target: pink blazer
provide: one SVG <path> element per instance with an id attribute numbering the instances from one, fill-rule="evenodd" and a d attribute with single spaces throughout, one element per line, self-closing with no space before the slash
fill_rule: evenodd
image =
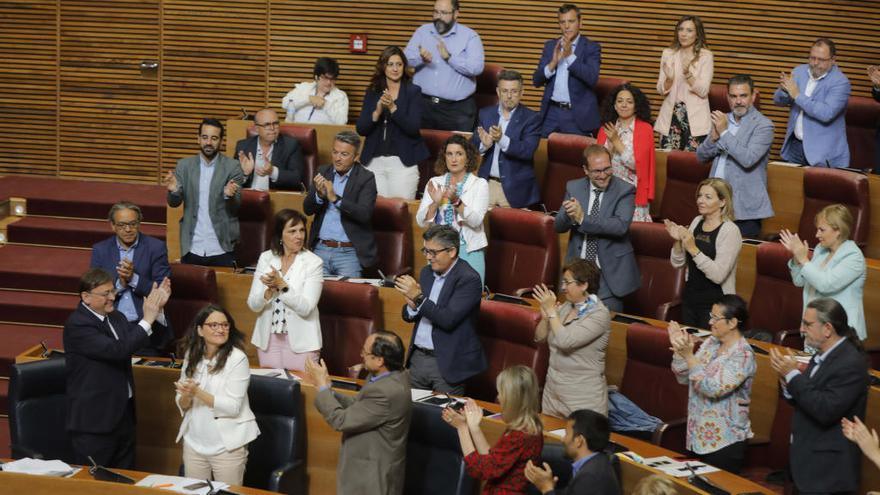
<path id="1" fill-rule="evenodd" d="M 658 92 L 666 97 L 661 106 L 653 130 L 664 136 L 668 135 L 677 93 L 683 84 L 686 90 L 684 100 L 686 106 L 691 135 L 696 136 L 701 136 L 709 134 L 711 129 L 710 109 L 708 96 L 713 76 L 714 69 L 712 52 L 705 48 L 700 51 L 700 56 L 694 67 L 695 79 L 693 85 L 689 86 L 684 76 L 685 72 L 676 50 L 667 47 L 662 53 L 660 68 L 657 85 Z M 663 68 L 667 64 L 672 64 L 676 75 L 669 91 L 664 91 L 665 76 Z"/>

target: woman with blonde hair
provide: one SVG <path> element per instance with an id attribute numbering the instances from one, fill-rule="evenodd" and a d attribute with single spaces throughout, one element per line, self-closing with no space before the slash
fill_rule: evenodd
<path id="1" fill-rule="evenodd" d="M 671 264 L 676 268 L 686 266 L 686 280 L 683 297 L 682 323 L 704 329 L 709 327 L 709 314 L 713 304 L 724 294 L 733 294 L 737 291 L 735 277 L 738 258 L 742 243 L 742 236 L 735 220 L 731 185 L 722 179 L 710 178 L 699 183 L 696 199 L 699 215 L 693 219 L 689 227 L 685 227 L 668 220 L 664 220 L 667 231 L 675 242 L 670 255 Z"/>
<path id="2" fill-rule="evenodd" d="M 678 495 L 674 482 L 669 478 L 663 475 L 658 474 L 654 474 L 643 478 L 636 484 L 633 491 L 633 495 Z"/>
<path id="3" fill-rule="evenodd" d="M 482 494 L 500 494 L 525 493 L 528 485 L 524 470 L 529 460 L 538 461 L 543 445 L 542 426 L 539 410 L 539 389 L 537 377 L 532 369 L 520 364 L 503 370 L 496 379 L 496 388 L 501 409 L 501 419 L 507 424 L 507 429 L 495 445 L 490 447 L 479 425 L 483 417 L 483 412 L 473 399 L 468 399 L 462 413 L 450 408 L 443 409 L 443 420 L 457 429 L 468 476 L 485 481 Z"/>

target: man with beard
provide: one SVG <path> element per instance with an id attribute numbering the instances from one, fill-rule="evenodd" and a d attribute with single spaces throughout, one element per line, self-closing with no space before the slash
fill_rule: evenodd
<path id="1" fill-rule="evenodd" d="M 780 84 L 774 95 L 774 103 L 781 106 L 790 106 L 790 111 L 786 137 L 781 152 L 782 157 L 789 162 L 803 165 L 840 168 L 849 166 L 850 156 L 846 133 L 845 113 L 851 89 L 850 82 L 835 63 L 836 49 L 833 40 L 819 37 L 812 45 L 808 62 L 797 67 L 789 74 L 781 73 Z"/>
<path id="2" fill-rule="evenodd" d="M 224 266 L 231 267 L 235 265 L 234 250 L 239 240 L 238 210 L 241 202 L 241 185 L 244 180 L 239 162 L 218 152 L 224 136 L 223 124 L 214 118 L 206 118 L 200 123 L 198 140 L 200 151 L 198 155 L 179 160 L 174 172 L 168 171 L 161 182 L 168 188 L 167 201 L 169 206 L 174 207 L 184 204 L 184 211 L 180 225 L 180 244 L 181 262 L 209 266 Z"/>
<path id="3" fill-rule="evenodd" d="M 473 130 L 476 114 L 476 106 L 473 96 L 476 86 L 476 76 L 482 73 L 484 65 L 484 53 L 481 39 L 475 31 L 457 22 L 460 11 L 458 0 L 437 0 L 434 5 L 432 22 L 420 26 L 413 34 L 406 47 L 405 52 L 409 65 L 416 70 L 412 81 L 422 89 L 424 104 L 421 127 L 428 129 L 454 130 L 469 132 Z"/>
<path id="4" fill-rule="evenodd" d="M 697 157 L 702 163 L 713 159 L 710 176 L 725 179 L 732 186 L 736 220 L 743 237 L 759 238 L 762 219 L 772 217 L 774 213 L 767 190 L 767 166 L 773 138 L 774 123 L 753 107 L 756 96 L 753 79 L 748 75 L 736 75 L 728 80 L 728 100 L 731 112 L 727 114 L 717 110 L 713 111 L 711 117 L 713 123 L 710 135 L 697 149 Z"/>

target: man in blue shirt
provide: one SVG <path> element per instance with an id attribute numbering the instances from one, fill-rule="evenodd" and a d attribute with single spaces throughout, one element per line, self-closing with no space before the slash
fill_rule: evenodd
<path id="1" fill-rule="evenodd" d="M 459 0 L 437 0 L 434 5 L 432 22 L 422 25 L 414 32 L 405 49 L 408 64 L 416 70 L 412 81 L 421 88 L 425 105 L 422 115 L 422 128 L 472 132 L 477 110 L 473 95 L 476 89 L 476 76 L 482 73 L 484 66 L 484 53 L 480 36 L 473 30 L 457 22 L 460 12 Z"/>

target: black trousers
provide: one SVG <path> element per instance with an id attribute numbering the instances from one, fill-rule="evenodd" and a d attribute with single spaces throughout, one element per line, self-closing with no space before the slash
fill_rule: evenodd
<path id="1" fill-rule="evenodd" d="M 724 447 L 714 452 L 703 454 L 693 454 L 702 461 L 723 470 L 736 474 L 740 472 L 745 460 L 747 445 L 747 439 Z"/>
<path id="2" fill-rule="evenodd" d="M 472 96 L 460 101 L 453 101 L 443 100 L 423 95 L 423 108 L 421 124 L 421 129 L 430 129 L 473 132 L 476 122 L 476 104 Z"/>
<path id="3" fill-rule="evenodd" d="M 220 255 L 208 256 L 200 256 L 189 252 L 184 255 L 181 259 L 181 263 L 207 266 L 236 267 L 234 252 L 228 252 Z"/>
<path id="4" fill-rule="evenodd" d="M 74 462 L 84 466 L 91 466 L 90 456 L 99 465 L 110 468 L 133 469 L 135 465 L 135 437 L 134 402 L 131 398 L 127 404 L 126 409 L 119 423 L 112 431 L 105 433 L 69 432 L 74 453 Z"/>

